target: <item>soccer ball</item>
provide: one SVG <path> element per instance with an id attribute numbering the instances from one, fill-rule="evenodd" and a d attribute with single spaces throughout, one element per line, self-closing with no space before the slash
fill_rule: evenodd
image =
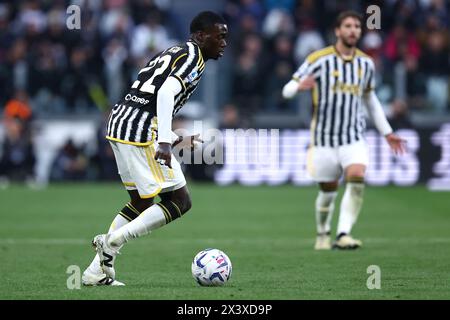
<path id="1" fill-rule="evenodd" d="M 217 249 L 208 248 L 200 252 L 194 257 L 191 268 L 194 279 L 202 286 L 222 286 L 230 279 L 232 272 L 232 265 L 228 256 L 223 252 Z"/>

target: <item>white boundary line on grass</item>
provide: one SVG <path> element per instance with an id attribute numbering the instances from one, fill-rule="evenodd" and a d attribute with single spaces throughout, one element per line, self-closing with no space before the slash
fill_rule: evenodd
<path id="1" fill-rule="evenodd" d="M 173 243 L 173 244 L 190 242 L 188 243 L 219 244 L 226 244 L 230 245 L 235 244 L 264 244 L 268 242 L 272 244 L 284 244 L 288 242 L 296 244 L 309 245 L 314 243 L 315 238 L 280 238 L 276 239 L 270 238 L 251 238 L 229 239 L 197 238 L 188 239 L 182 238 L 177 239 L 157 238 L 152 238 L 151 241 L 156 242 Z M 0 238 L 0 245 L 89 245 L 92 240 L 80 238 Z M 430 238 L 426 239 L 404 238 L 390 239 L 392 238 L 362 238 L 364 243 L 373 244 L 418 244 L 422 243 L 431 244 L 450 244 L 450 238 Z M 148 245 L 148 241 L 137 241 L 133 243 L 144 245 Z"/>

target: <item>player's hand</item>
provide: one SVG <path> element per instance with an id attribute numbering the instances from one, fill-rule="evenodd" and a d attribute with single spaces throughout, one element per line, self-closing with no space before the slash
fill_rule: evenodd
<path id="1" fill-rule="evenodd" d="M 187 146 L 188 147 L 192 150 L 197 148 L 201 143 L 205 143 L 204 142 L 200 137 L 199 138 L 200 134 L 195 134 L 197 135 L 189 136 L 180 136 L 172 145 L 172 147 L 178 146 L 182 148 Z"/>
<path id="2" fill-rule="evenodd" d="M 313 88 L 315 84 L 315 80 L 313 76 L 312 77 L 311 75 L 304 78 L 300 79 L 298 86 L 298 90 L 301 91 L 305 90 L 309 90 Z"/>
<path id="3" fill-rule="evenodd" d="M 171 159 L 172 155 L 171 144 L 169 143 L 159 143 L 156 152 L 154 159 L 162 165 L 165 165 L 171 168 Z"/>
<path id="4" fill-rule="evenodd" d="M 405 153 L 405 150 L 406 140 L 403 139 L 393 133 L 392 133 L 385 136 L 386 140 L 390 147 L 393 152 L 397 155 Z"/>

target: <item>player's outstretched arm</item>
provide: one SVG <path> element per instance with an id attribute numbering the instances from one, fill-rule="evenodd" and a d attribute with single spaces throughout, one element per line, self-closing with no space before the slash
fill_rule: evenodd
<path id="1" fill-rule="evenodd" d="M 385 136 L 386 140 L 394 154 L 403 154 L 405 151 L 405 145 L 406 141 L 395 134 L 394 134 L 392 129 L 387 120 L 383 110 L 381 104 L 373 90 L 369 92 L 365 93 L 364 98 L 367 109 L 378 131 L 384 136 Z"/>
<path id="2" fill-rule="evenodd" d="M 285 99 L 289 99 L 293 97 L 300 91 L 309 90 L 313 88 L 315 84 L 315 80 L 313 76 L 311 75 L 300 79 L 300 80 L 293 79 L 290 81 L 283 87 L 282 94 Z"/>
<path id="3" fill-rule="evenodd" d="M 406 141 L 395 134 L 393 133 L 386 135 L 385 137 L 391 149 L 392 151 L 393 149 L 394 154 L 403 154 L 405 151 L 405 147 Z"/>

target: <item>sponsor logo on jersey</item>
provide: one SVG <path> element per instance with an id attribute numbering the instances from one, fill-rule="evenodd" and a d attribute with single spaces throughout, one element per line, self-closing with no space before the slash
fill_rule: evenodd
<path id="1" fill-rule="evenodd" d="M 197 77 L 198 73 L 197 71 L 193 71 L 192 73 L 187 76 L 187 80 L 190 82 L 195 81 L 193 80 Z"/>
<path id="2" fill-rule="evenodd" d="M 130 100 L 137 103 L 145 105 L 145 104 L 149 103 L 149 100 L 142 98 L 140 98 L 134 95 L 128 94 L 125 96 L 125 100 L 127 101 L 131 101 Z"/>
<path id="3" fill-rule="evenodd" d="M 178 46 L 175 46 L 171 48 L 166 52 L 171 53 L 176 53 L 181 50 L 182 50 L 182 48 Z"/>

